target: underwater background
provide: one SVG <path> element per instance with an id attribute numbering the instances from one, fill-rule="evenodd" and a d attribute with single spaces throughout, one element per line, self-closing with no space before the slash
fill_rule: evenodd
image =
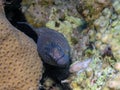
<path id="1" fill-rule="evenodd" d="M 69 77 L 61 83 L 68 83 L 71 90 L 120 90 L 120 71 L 119 73 L 120 67 L 120 0 L 17 0 L 12 2 L 12 0 L 11 1 L 11 5 L 13 4 L 14 5 L 10 7 L 7 3 L 5 7 L 6 13 L 6 15 L 9 21 L 16 27 L 18 27 L 15 22 L 22 21 L 26 21 L 34 27 L 47 27 L 55 30 L 63 34 L 68 41 L 69 44 L 71 48 L 71 52 L 70 54 L 72 59 L 72 63 L 70 67 L 70 71 L 71 73 Z M 43 86 L 46 90 L 60 90 L 59 86 L 55 86 L 52 84 L 56 83 L 49 78 L 47 78 L 44 83 Z M 15 9 L 15 6 L 20 9 L 25 17 L 25 20 L 24 17 L 18 17 L 23 19 L 14 20 L 17 18 L 14 15 L 14 13 L 19 11 L 14 10 L 13 12 L 9 11 L 14 9 L 13 8 L 9 8 L 14 6 Z M 33 36 L 34 41 L 36 41 L 36 37 L 34 33 Z M 31 33 L 30 36 L 32 37 Z M 19 6 L 17 5 L 20 4 Z"/>

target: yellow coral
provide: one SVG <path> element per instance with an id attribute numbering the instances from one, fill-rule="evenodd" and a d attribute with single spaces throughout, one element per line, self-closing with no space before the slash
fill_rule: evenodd
<path id="1" fill-rule="evenodd" d="M 72 82 L 71 84 L 71 88 L 74 90 L 81 90 L 80 86 L 76 83 L 78 82 Z"/>
<path id="2" fill-rule="evenodd" d="M 0 0 L 0 90 L 38 90 L 39 81 L 41 78 L 42 72 L 42 63 L 37 52 L 37 48 L 36 45 L 33 40 L 26 36 L 26 35 L 15 28 L 9 23 L 4 14 L 4 10 L 2 4 L 2 0 Z"/>

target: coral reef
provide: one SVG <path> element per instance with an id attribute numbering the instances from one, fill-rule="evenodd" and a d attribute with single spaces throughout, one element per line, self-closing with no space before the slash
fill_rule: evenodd
<path id="1" fill-rule="evenodd" d="M 98 52 L 97 50 L 92 51 L 94 52 L 94 54 L 92 58 L 92 61 L 86 69 L 87 70 L 85 70 L 82 72 L 81 72 L 75 76 L 76 75 L 72 75 L 69 79 L 71 81 L 70 84 L 71 88 L 73 88 L 73 90 L 78 90 L 76 89 L 81 90 L 103 90 L 104 85 L 105 86 L 108 79 L 113 78 L 113 74 L 115 77 L 116 71 L 117 70 L 115 70 L 111 67 L 102 61 L 102 59 L 100 59 L 101 57 Z"/>
<path id="2" fill-rule="evenodd" d="M 112 8 L 108 9 L 110 8 L 105 8 L 102 12 L 102 14 L 99 18 L 95 20 L 94 25 L 95 26 L 97 31 L 96 32 L 95 31 L 96 35 L 90 35 L 90 38 L 97 37 L 95 38 L 94 38 L 96 49 L 97 47 L 100 51 L 102 55 L 103 54 L 106 47 L 110 47 L 115 58 L 119 61 L 120 57 L 120 52 L 119 54 L 120 50 L 119 52 L 120 45 L 119 47 L 120 40 L 119 42 L 120 36 L 119 38 L 120 33 L 119 28 L 120 24 L 119 20 L 119 16 L 117 16 L 116 15 L 116 13 L 115 14 Z M 112 17 L 116 17 L 115 16 L 117 17 L 115 18 Z"/>
<path id="3" fill-rule="evenodd" d="M 37 52 L 37 49 L 36 45 L 32 39 L 31 39 L 23 33 L 18 30 L 10 24 L 8 20 L 6 18 L 4 14 L 3 4 L 2 0 L 0 0 L 0 90 L 38 90 L 39 86 L 39 80 L 41 79 L 42 75 L 42 63 L 40 58 Z"/>
<path id="4" fill-rule="evenodd" d="M 108 70 L 104 72 L 109 72 L 107 71 L 111 69 L 111 73 L 112 74 L 108 73 L 106 78 L 108 81 L 108 85 L 106 80 L 105 86 L 104 84 L 102 87 L 102 90 L 104 90 L 109 89 L 107 90 L 115 89 L 119 89 L 119 84 L 118 80 L 120 80 L 116 77 L 119 77 L 119 73 L 113 66 L 115 65 L 115 67 L 119 68 L 119 64 L 116 65 L 115 64 L 116 62 L 120 62 L 119 59 L 120 61 L 120 55 L 119 51 L 120 53 L 119 47 L 120 49 L 119 43 L 120 39 L 119 34 L 120 34 L 119 29 L 119 14 L 118 5 L 115 5 L 119 3 L 118 0 L 114 0 L 112 6 L 114 7 L 108 7 L 103 9 L 100 16 L 94 21 L 94 26 L 93 30 L 90 30 L 89 33 L 90 40 L 94 42 L 95 44 L 95 46 L 98 51 L 99 54 L 100 52 L 100 56 L 104 57 L 102 58 L 101 59 L 103 64 L 101 65 L 105 68 L 108 68 Z M 101 68 L 100 72 L 103 71 Z M 97 70 L 98 69 L 94 70 L 97 71 Z M 96 88 L 98 89 L 97 86 Z"/>
<path id="5" fill-rule="evenodd" d="M 26 17 L 28 22 L 37 27 L 38 26 L 42 26 L 42 25 L 56 30 L 64 34 L 64 35 L 67 39 L 68 40 L 71 47 L 71 55 L 73 63 L 76 61 L 82 61 L 86 60 L 87 59 L 92 58 L 92 61 L 88 67 L 84 70 L 76 75 L 72 74 L 68 79 L 70 85 L 73 90 L 111 90 L 117 89 L 119 90 L 118 83 L 119 85 L 119 78 L 115 78 L 115 76 L 120 76 L 118 68 L 119 68 L 119 64 L 117 65 L 116 66 L 116 62 L 120 62 L 120 44 L 119 46 L 120 40 L 120 30 L 119 32 L 120 24 L 120 10 L 119 3 L 120 5 L 120 0 L 89 0 L 91 1 L 85 0 L 77 0 L 76 3 L 72 0 L 49 0 L 51 1 L 45 0 L 46 1 L 38 0 L 34 1 L 34 0 L 30 1 L 29 3 L 24 0 L 23 0 L 22 5 L 22 9 Z M 85 21 L 87 22 L 88 26 L 87 28 L 81 28 L 85 25 Z M 79 67 L 76 71 L 83 69 L 85 68 L 83 67 Z M 83 63 L 82 62 L 79 64 L 81 65 Z M 42 20 L 42 24 L 40 23 Z M 113 86 L 111 84 L 112 82 Z"/>
<path id="6" fill-rule="evenodd" d="M 106 7 L 110 6 L 111 5 L 111 1 L 109 0 L 88 0 L 90 1 L 86 0 L 80 0 L 78 6 L 77 4 L 77 9 L 81 16 L 88 22 L 91 27 L 92 25 L 94 20 L 98 18 L 101 14 L 101 11 Z"/>
<path id="7" fill-rule="evenodd" d="M 87 58 L 88 58 L 88 54 L 91 54 L 93 59 L 91 63 L 87 69 L 86 68 L 85 72 L 82 72 L 76 75 L 72 75 L 68 80 L 70 80 L 70 85 L 73 90 L 103 90 L 107 89 L 110 90 L 111 88 L 111 87 L 115 89 L 116 87 L 117 89 L 119 84 L 117 84 L 117 83 L 119 79 L 116 81 L 115 80 L 117 79 L 113 79 L 113 82 L 116 83 L 113 87 L 111 86 L 110 88 L 110 84 L 108 86 L 107 83 L 107 81 L 111 80 L 108 83 L 111 83 L 112 82 L 111 78 L 115 78 L 116 74 L 119 78 L 119 75 L 116 69 L 113 67 L 114 65 L 118 60 L 118 63 L 120 58 L 119 47 L 120 49 L 119 42 L 120 41 L 119 34 L 119 14 L 117 10 L 114 8 L 118 7 L 117 5 L 115 6 L 114 4 L 119 1 L 115 0 L 117 1 L 113 1 L 113 3 L 111 7 L 107 7 L 103 9 L 104 5 L 103 7 L 99 7 L 101 8 L 99 12 L 97 17 L 94 17 L 96 11 L 92 11 L 95 13 L 91 13 L 91 16 L 92 14 L 94 18 L 93 18 L 92 22 L 93 24 L 92 28 L 91 26 L 80 33 L 74 28 L 72 28 L 72 33 L 67 33 L 67 35 L 72 36 L 75 38 L 77 43 L 75 44 L 71 44 L 73 62 L 76 61 L 86 60 L 84 59 Z M 86 44 L 90 42 L 93 42 L 93 50 L 85 50 L 89 47 L 90 46 Z M 55 22 L 53 20 L 50 25 L 48 21 L 47 25 L 48 27 L 53 26 L 51 25 L 55 26 Z M 63 32 L 65 35 L 65 30 L 67 29 L 63 29 Z M 85 20 L 89 23 L 92 23 L 88 20 Z M 83 55 L 83 52 L 85 51 L 85 55 Z M 81 25 L 80 23 L 79 21 L 79 25 Z M 60 24 L 58 25 L 60 25 L 59 27 L 62 25 Z M 68 39 L 71 43 L 70 39 Z M 87 17 L 84 18 L 87 19 Z M 80 67 L 76 68 L 79 69 L 79 68 Z M 107 5 L 109 4 L 104 4 Z M 74 18 L 76 18 L 75 16 Z M 69 20 L 68 22 L 70 22 Z M 52 28 L 54 27 L 50 27 Z M 68 36 L 66 37 L 68 38 Z M 82 67 L 81 69 L 83 69 Z"/>
<path id="8" fill-rule="evenodd" d="M 30 1 L 26 0 L 23 0 L 22 3 L 22 10 L 25 15 L 28 22 L 34 26 L 39 27 L 39 26 L 43 26 L 45 25 L 48 20 L 49 22 L 49 17 L 51 16 L 50 12 L 51 14 L 51 11 L 55 12 L 51 9 L 54 8 L 55 8 L 55 9 L 57 12 L 55 17 L 50 17 L 53 19 L 57 19 L 64 20 L 65 13 L 64 12 L 68 11 L 68 14 L 71 15 L 75 16 L 79 16 L 79 14 L 76 9 L 76 5 L 78 1 L 79 3 L 79 0 L 74 1 L 72 0 L 28 0 Z"/>

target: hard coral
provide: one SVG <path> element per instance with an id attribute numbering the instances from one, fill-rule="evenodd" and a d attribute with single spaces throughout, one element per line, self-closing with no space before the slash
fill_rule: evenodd
<path id="1" fill-rule="evenodd" d="M 65 15 L 66 12 L 68 15 L 75 16 L 79 17 L 80 16 L 76 9 L 76 4 L 80 1 L 78 0 L 73 1 L 75 0 L 22 0 L 21 7 L 23 12 L 25 16 L 27 21 L 31 24 L 36 27 L 45 26 L 46 22 L 50 20 L 51 17 L 54 20 L 58 19 L 62 21 L 64 21 Z M 51 13 L 52 11 L 55 16 L 54 18 Z M 51 9 L 55 8 L 54 9 L 54 10 Z M 58 12 L 56 13 L 55 13 L 54 12 Z"/>
<path id="2" fill-rule="evenodd" d="M 86 0 L 80 0 L 80 1 L 77 6 L 77 9 L 81 16 L 88 22 L 91 27 L 92 25 L 94 20 L 98 18 L 101 14 L 101 11 L 106 7 L 107 7 L 111 5 L 111 0 L 88 0 L 90 1 Z"/>
<path id="3" fill-rule="evenodd" d="M 3 3 L 2 0 L 0 0 L 0 90 L 38 90 L 39 81 L 41 77 L 42 73 L 41 71 L 42 69 L 42 64 L 41 60 L 38 55 L 37 50 L 37 48 L 33 40 L 26 36 L 26 35 L 15 28 L 9 23 L 4 14 L 4 11 L 2 3 Z"/>

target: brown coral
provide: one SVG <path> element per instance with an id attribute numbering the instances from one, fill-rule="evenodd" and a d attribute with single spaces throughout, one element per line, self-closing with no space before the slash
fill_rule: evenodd
<path id="1" fill-rule="evenodd" d="M 35 44 L 33 40 L 26 36 L 26 35 L 15 28 L 9 23 L 4 14 L 3 6 L 2 4 L 2 0 L 0 0 L 0 90 L 37 90 L 38 88 L 40 77 L 41 79 L 42 71 L 41 73 L 42 67 L 42 63 L 38 55 L 37 50 L 36 44 Z"/>

